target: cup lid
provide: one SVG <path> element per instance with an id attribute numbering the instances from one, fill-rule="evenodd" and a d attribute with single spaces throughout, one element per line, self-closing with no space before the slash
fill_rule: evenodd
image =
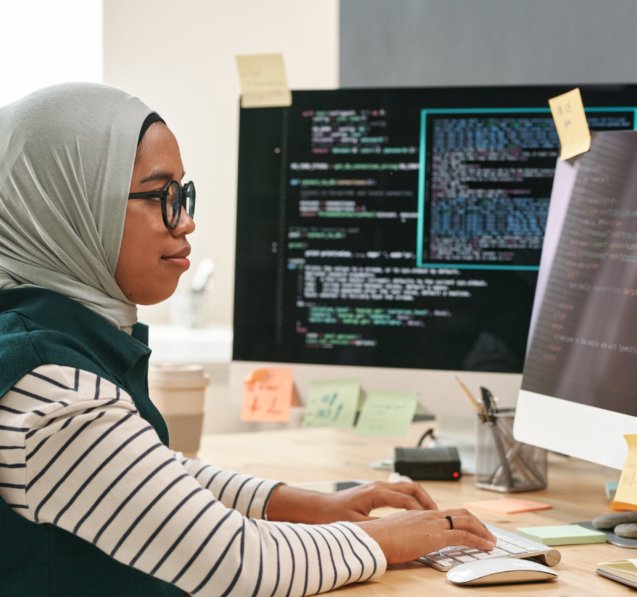
<path id="1" fill-rule="evenodd" d="M 205 372 L 203 365 L 189 364 L 181 364 L 169 362 L 162 362 L 149 365 L 148 380 L 148 384 L 155 387 L 159 386 L 169 388 L 185 388 L 204 387 L 208 385 L 209 377 Z"/>

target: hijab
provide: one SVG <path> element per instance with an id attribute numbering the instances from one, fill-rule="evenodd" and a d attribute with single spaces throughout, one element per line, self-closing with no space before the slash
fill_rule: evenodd
<path id="1" fill-rule="evenodd" d="M 129 332 L 137 319 L 137 306 L 128 300 L 117 284 L 114 275 L 122 239 L 127 202 L 140 129 L 152 111 L 139 100 L 118 89 L 100 84 L 72 83 L 45 88 L 0 109 L 0 289 L 28 286 L 44 287 L 76 300 L 102 316 L 122 330 Z"/>

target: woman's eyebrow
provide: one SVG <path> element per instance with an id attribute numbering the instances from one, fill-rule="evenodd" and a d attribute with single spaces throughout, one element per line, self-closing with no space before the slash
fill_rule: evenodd
<path id="1" fill-rule="evenodd" d="M 172 172 L 164 171 L 158 171 L 153 173 L 149 176 L 141 180 L 140 183 L 141 184 L 151 181 L 165 181 L 172 180 L 173 176 Z M 186 172 L 184 171 L 182 174 L 182 178 L 185 176 Z"/>

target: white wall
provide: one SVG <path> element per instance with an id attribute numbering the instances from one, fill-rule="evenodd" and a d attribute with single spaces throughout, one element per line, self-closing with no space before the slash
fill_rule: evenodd
<path id="1" fill-rule="evenodd" d="M 179 140 L 188 179 L 193 178 L 197 187 L 197 232 L 191 237 L 193 270 L 200 258 L 211 257 L 216 263 L 215 287 L 208 300 L 205 324 L 231 325 L 233 289 L 239 83 L 233 58 L 237 54 L 280 52 L 284 54 L 289 83 L 292 88 L 326 88 L 338 86 L 338 0 L 186 0 L 104 0 L 104 82 L 124 89 L 138 96 L 163 116 Z M 152 323 L 169 321 L 169 305 L 142 308 L 139 318 Z M 182 287 L 187 286 L 191 272 L 182 279 Z"/>
<path id="2" fill-rule="evenodd" d="M 0 106 L 16 100 L 42 87 L 69 81 L 100 81 L 102 74 L 102 0 L 96 0 L 10 0 L 0 0 L 0 22 L 2 26 L 0 37 L 0 60 L 2 75 L 0 87 Z"/>

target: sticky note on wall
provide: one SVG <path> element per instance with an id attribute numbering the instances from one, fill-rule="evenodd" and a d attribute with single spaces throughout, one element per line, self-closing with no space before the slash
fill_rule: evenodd
<path id="1" fill-rule="evenodd" d="M 560 141 L 561 148 L 560 159 L 569 159 L 589 150 L 591 146 L 591 137 L 579 88 L 576 88 L 564 94 L 550 99 L 549 104 Z"/>
<path id="2" fill-rule="evenodd" d="M 235 58 L 239 74 L 242 97 L 240 105 L 244 108 L 271 107 L 284 107 L 292 105 L 292 95 L 288 86 L 285 68 L 282 54 L 272 54 L 238 55 Z"/>
<path id="3" fill-rule="evenodd" d="M 353 427 L 356 413 L 360 390 L 359 382 L 352 380 L 345 380 L 331 381 L 313 381 L 310 385 L 309 398 L 307 404 L 303 427 L 323 427 L 346 428 Z"/>
<path id="4" fill-rule="evenodd" d="M 357 432 L 365 435 L 378 436 L 401 437 L 406 434 L 413 419 L 417 405 L 417 399 L 415 395 L 391 392 L 370 392 L 365 399 L 356 428 Z"/>
<path id="5" fill-rule="evenodd" d="M 295 403 L 295 398 L 292 368 L 264 368 L 253 371 L 244 381 L 244 395 L 241 414 L 241 420 L 246 421 L 285 422 L 289 421 L 290 406 Z"/>

